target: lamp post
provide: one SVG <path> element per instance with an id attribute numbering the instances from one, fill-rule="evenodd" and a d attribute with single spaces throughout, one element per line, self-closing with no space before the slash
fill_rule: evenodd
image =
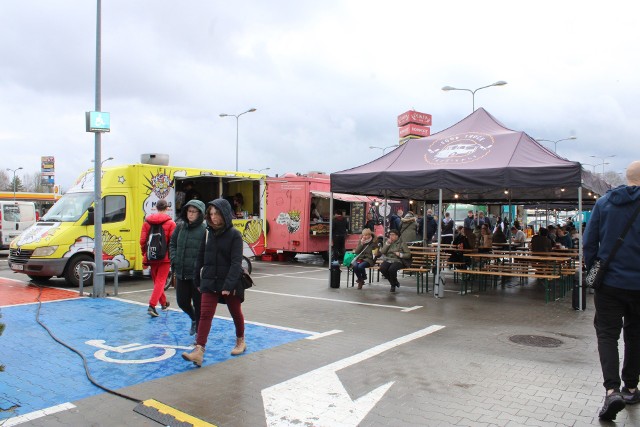
<path id="1" fill-rule="evenodd" d="M 101 161 L 101 166 L 104 165 L 105 162 L 112 160 L 114 160 L 114 158 L 113 157 L 109 157 L 106 159 Z M 90 160 L 95 163 L 95 160 L 94 159 Z"/>
<path id="2" fill-rule="evenodd" d="M 475 110 L 475 93 L 479 90 L 494 86 L 502 86 L 507 84 L 507 82 L 505 81 L 498 81 L 489 85 L 478 88 L 473 90 L 464 88 L 457 88 L 450 86 L 446 86 L 442 87 L 443 92 L 444 91 L 451 91 L 456 90 L 467 91 L 471 93 L 472 95 L 472 112 L 476 111 Z"/>
<path id="3" fill-rule="evenodd" d="M 541 142 L 550 142 L 554 143 L 554 153 L 557 153 L 557 143 L 560 142 L 570 140 L 574 140 L 578 138 L 575 136 L 570 136 L 570 137 L 557 140 L 540 139 L 536 139 L 536 141 Z"/>
<path id="4" fill-rule="evenodd" d="M 602 157 L 603 156 L 597 156 L 591 155 L 590 157 L 598 159 L 601 159 L 602 171 L 602 175 L 604 178 L 605 168 L 605 159 L 615 157 L 615 155 L 611 155 Z M 607 162 L 606 164 L 608 164 Z"/>
<path id="5" fill-rule="evenodd" d="M 239 143 L 238 139 L 239 129 L 239 117 L 246 113 L 255 112 L 257 108 L 252 108 L 238 114 L 230 114 L 222 113 L 218 115 L 222 118 L 227 117 L 235 117 L 236 121 L 236 155 L 235 170 L 238 171 L 238 155 Z"/>
<path id="6" fill-rule="evenodd" d="M 8 168 L 5 170 L 13 172 L 13 199 L 15 202 L 16 198 L 16 172 L 23 169 L 23 167 L 19 167 L 15 169 L 12 169 Z"/>
<path id="7" fill-rule="evenodd" d="M 593 174 L 597 173 L 596 172 L 595 167 L 596 169 L 596 166 L 598 165 L 594 164 L 581 163 L 581 165 L 586 166 L 591 166 L 593 169 Z M 608 164 L 607 162 L 606 164 Z"/>
<path id="8" fill-rule="evenodd" d="M 373 146 L 369 146 L 369 149 L 378 149 L 382 150 L 382 154 L 384 155 L 387 149 L 398 147 L 398 145 L 389 145 L 391 146 L 383 147 Z"/>
<path id="9" fill-rule="evenodd" d="M 266 167 L 268 168 L 256 169 L 249 169 L 249 171 L 251 171 L 255 172 L 259 174 L 262 174 L 264 170 L 265 171 L 270 170 L 270 167 Z"/>

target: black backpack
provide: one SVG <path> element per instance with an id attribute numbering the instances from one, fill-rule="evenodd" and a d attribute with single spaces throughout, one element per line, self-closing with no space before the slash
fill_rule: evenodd
<path id="1" fill-rule="evenodd" d="M 151 226 L 147 240 L 147 253 L 146 253 L 148 261 L 159 261 L 164 260 L 167 252 L 167 243 L 164 231 L 162 224 L 150 224 Z"/>

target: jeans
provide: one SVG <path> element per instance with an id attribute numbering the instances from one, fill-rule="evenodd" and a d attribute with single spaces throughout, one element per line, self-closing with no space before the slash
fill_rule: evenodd
<path id="1" fill-rule="evenodd" d="M 367 278 L 366 269 L 371 265 L 366 261 L 365 261 L 357 263 L 353 268 L 353 271 L 356 277 L 360 280 L 366 280 Z"/>
<path id="2" fill-rule="evenodd" d="M 215 293 L 206 292 L 201 295 L 201 309 L 200 320 L 197 331 L 196 344 L 206 347 L 207 342 L 213 319 L 219 299 L 222 295 Z M 234 295 L 226 295 L 224 298 L 234 323 L 236 332 L 236 337 L 240 338 L 244 337 L 244 319 L 241 307 L 241 302 L 240 298 Z"/>
<path id="3" fill-rule="evenodd" d="M 176 295 L 178 306 L 189 316 L 191 320 L 196 322 L 196 328 L 200 320 L 201 298 L 201 293 L 196 287 L 193 280 L 184 280 L 176 279 Z"/>
<path id="4" fill-rule="evenodd" d="M 603 384 L 606 390 L 619 390 L 621 383 L 621 378 L 627 388 L 637 388 L 640 374 L 640 291 L 625 290 L 604 285 L 601 289 L 595 290 L 594 301 L 596 311 L 594 322 L 598 343 L 598 351 L 604 380 Z M 621 330 L 623 331 L 624 347 L 624 358 L 621 376 L 619 363 L 618 342 Z"/>

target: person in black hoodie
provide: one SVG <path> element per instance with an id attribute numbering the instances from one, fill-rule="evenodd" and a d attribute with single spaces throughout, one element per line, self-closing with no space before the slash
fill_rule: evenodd
<path id="1" fill-rule="evenodd" d="M 197 330 L 196 347 L 189 353 L 183 353 L 182 357 L 198 366 L 202 365 L 205 349 L 216 308 L 219 302 L 227 305 L 234 322 L 236 334 L 236 344 L 230 355 L 238 355 L 243 353 L 246 349 L 244 333 L 244 318 L 240 304 L 244 301 L 244 288 L 241 281 L 242 269 L 243 242 L 241 233 L 232 225 L 233 212 L 230 203 L 224 199 L 217 199 L 208 203 L 205 217 L 207 226 L 195 264 L 194 279 L 201 293 L 201 308 L 200 319 Z"/>

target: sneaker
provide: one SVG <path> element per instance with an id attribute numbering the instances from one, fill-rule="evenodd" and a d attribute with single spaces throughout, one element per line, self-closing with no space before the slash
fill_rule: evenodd
<path id="1" fill-rule="evenodd" d="M 165 305 L 161 305 L 161 309 L 164 311 L 165 311 L 169 308 L 170 304 L 171 303 L 167 300 Z"/>
<path id="2" fill-rule="evenodd" d="M 639 402 L 640 402 L 640 392 L 637 387 L 634 392 L 630 392 L 628 388 L 624 386 L 621 390 L 621 394 L 626 404 L 635 404 Z"/>
<path id="3" fill-rule="evenodd" d="M 606 420 L 611 421 L 616 419 L 617 413 L 625 408 L 625 402 L 620 392 L 616 391 L 605 397 L 604 404 L 599 414 L 599 418 L 602 420 Z"/>
<path id="4" fill-rule="evenodd" d="M 148 308 L 147 313 L 152 317 L 158 317 L 159 315 L 154 307 L 150 305 Z"/>
<path id="5" fill-rule="evenodd" d="M 196 321 L 192 321 L 191 324 L 191 326 L 189 334 L 192 336 L 196 334 Z"/>

